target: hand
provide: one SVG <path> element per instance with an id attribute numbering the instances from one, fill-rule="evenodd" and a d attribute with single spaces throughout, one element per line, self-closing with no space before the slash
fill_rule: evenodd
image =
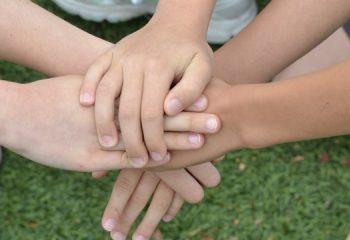
<path id="1" fill-rule="evenodd" d="M 168 170 L 186 167 L 210 161 L 230 151 L 247 147 L 253 148 L 257 146 L 251 144 L 255 134 L 255 129 L 251 128 L 252 124 L 248 123 L 255 113 L 259 111 L 259 106 L 254 101 L 255 94 L 258 89 L 256 85 L 251 84 L 234 86 L 232 87 L 220 79 L 213 79 L 207 88 L 204 94 L 208 97 L 209 105 L 207 111 L 215 114 L 221 119 L 221 129 L 215 134 L 206 135 L 206 140 L 203 146 L 200 150 L 180 151 L 171 151 L 173 161 L 161 166 L 151 169 L 154 171 Z M 259 89 L 262 89 L 264 85 L 259 84 Z M 253 143 L 259 142 L 257 139 Z M 254 109 L 253 114 L 252 113 L 252 109 Z M 252 102 L 254 107 L 252 108 Z"/>
<path id="2" fill-rule="evenodd" d="M 149 208 L 144 218 L 138 227 L 134 235 L 134 239 L 140 235 L 147 239 L 149 239 L 156 228 L 161 219 L 165 221 L 170 221 L 180 209 L 183 203 L 183 198 L 189 198 L 188 196 L 175 193 L 176 189 L 183 188 L 188 188 L 187 193 L 191 195 L 201 192 L 200 197 L 197 202 L 203 198 L 203 191 L 201 185 L 208 187 L 214 187 L 220 182 L 220 175 L 213 165 L 208 163 L 195 166 L 190 169 L 171 171 L 170 175 L 163 171 L 162 181 L 159 177 L 158 173 L 146 172 L 134 169 L 128 170 L 123 170 L 118 177 L 102 220 L 102 225 L 106 231 L 111 232 L 112 239 L 125 239 L 131 226 L 147 203 L 153 193 L 153 199 Z M 176 182 L 177 188 L 172 188 L 174 182 Z"/>
<path id="3" fill-rule="evenodd" d="M 119 122 L 128 158 L 134 167 L 141 167 L 145 166 L 150 155 L 153 161 L 169 160 L 170 158 L 164 139 L 164 130 L 162 126 L 164 111 L 169 115 L 175 115 L 191 105 L 200 97 L 203 90 L 210 80 L 212 75 L 212 51 L 206 42 L 204 37 L 200 37 L 190 31 L 186 31 L 175 26 L 164 25 L 156 21 L 152 21 L 140 30 L 126 37 L 98 59 L 89 69 L 86 74 L 81 89 L 80 101 L 83 105 L 90 106 L 95 103 L 95 116 L 99 142 L 105 149 L 116 147 L 118 140 L 118 134 L 114 122 L 114 102 L 120 95 Z M 202 97 L 196 106 L 202 110 L 206 100 Z M 215 121 L 210 125 L 215 127 Z M 172 84 L 176 84 L 170 91 Z"/>
<path id="4" fill-rule="evenodd" d="M 63 169 L 79 171 L 94 171 L 118 169 L 122 168 L 131 167 L 123 156 L 124 151 L 102 151 L 96 139 L 96 133 L 93 118 L 93 112 L 91 108 L 83 108 L 77 103 L 76 98 L 78 95 L 81 78 L 74 76 L 68 76 L 49 80 L 39 81 L 24 85 L 18 85 L 16 91 L 18 96 L 13 106 L 3 122 L 3 126 L 7 126 L 6 133 L 2 134 L 1 145 L 13 150 L 18 153 L 30 159 L 33 159 L 39 163 L 49 166 Z M 205 115 L 199 113 L 200 117 L 195 119 L 186 113 L 186 115 L 182 115 L 182 120 L 179 120 L 180 115 L 166 122 L 167 128 L 184 130 L 188 129 L 195 130 L 194 128 L 188 128 L 188 123 L 193 121 L 197 122 L 197 130 L 201 129 L 205 130 L 206 117 L 210 118 L 214 115 Z M 182 134 L 175 136 L 174 133 L 170 133 L 174 138 L 167 137 L 167 142 L 170 147 L 174 146 L 185 145 L 191 135 Z M 188 148 L 200 147 L 204 138 L 199 137 L 200 141 L 196 143 L 187 145 Z M 180 125 L 182 121 L 185 125 Z"/>

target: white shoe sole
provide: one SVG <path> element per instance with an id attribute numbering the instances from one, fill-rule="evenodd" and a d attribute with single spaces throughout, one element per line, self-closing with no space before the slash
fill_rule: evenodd
<path id="1" fill-rule="evenodd" d="M 103 5 L 97 5 L 82 3 L 75 0 L 53 0 L 58 6 L 69 13 L 73 15 L 77 15 L 83 18 L 83 19 L 92 21 L 99 22 L 106 20 L 112 23 L 115 23 L 129 20 L 155 11 L 155 6 L 151 4 L 131 5 L 133 4 L 118 4 L 109 6 Z"/>
<path id="2" fill-rule="evenodd" d="M 214 17 L 211 21 L 209 27 L 207 36 L 208 42 L 216 44 L 221 44 L 227 42 L 231 38 L 236 35 L 241 31 L 254 19 L 257 14 L 257 6 L 255 2 L 256 1 L 252 1 L 248 9 L 241 15 L 235 18 L 231 19 L 218 19 Z"/>

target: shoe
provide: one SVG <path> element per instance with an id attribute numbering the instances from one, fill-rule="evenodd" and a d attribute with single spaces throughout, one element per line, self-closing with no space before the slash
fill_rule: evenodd
<path id="1" fill-rule="evenodd" d="M 57 5 L 66 11 L 71 14 L 78 15 L 87 20 L 95 21 L 99 22 L 105 20 L 114 23 L 124 21 L 146 14 L 150 14 L 154 13 L 157 3 L 155 0 L 53 0 Z M 231 37 L 236 35 L 253 20 L 257 13 L 257 6 L 255 0 L 217 0 L 217 1 L 209 27 L 207 36 L 209 43 L 222 44 L 229 40 Z"/>
<path id="2" fill-rule="evenodd" d="M 53 0 L 58 6 L 67 12 L 73 15 L 78 15 L 84 19 L 91 21 L 100 22 L 104 20 L 114 23 L 125 21 L 150 13 L 154 13 L 156 5 L 156 3 L 143 3 L 137 0 L 133 0 L 133 3 L 129 0 Z"/>

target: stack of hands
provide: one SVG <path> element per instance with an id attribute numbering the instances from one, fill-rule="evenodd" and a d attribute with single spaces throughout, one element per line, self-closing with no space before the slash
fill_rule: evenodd
<path id="1" fill-rule="evenodd" d="M 161 220 L 172 221 L 184 202 L 197 203 L 203 198 L 205 187 L 214 187 L 220 182 L 220 175 L 211 162 L 231 150 L 247 147 L 261 147 L 279 143 L 338 135 L 350 132 L 349 125 L 350 114 L 346 106 L 349 84 L 343 76 L 350 76 L 349 61 L 319 73 L 276 84 L 246 84 L 233 87 L 222 80 L 213 77 L 213 54 L 206 41 L 206 31 L 215 1 L 207 0 L 208 4 L 201 4 L 197 1 L 160 1 L 156 13 L 146 26 L 112 46 L 73 27 L 38 8 L 29 1 L 3 0 L 0 5 L 1 16 L 8 21 L 0 21 L 0 40 L 5 47 L 0 48 L 0 54 L 4 59 L 23 64 L 53 75 L 72 72 L 86 72 L 83 76 L 74 75 L 38 81 L 30 84 L 19 84 L 0 81 L 0 93 L 2 104 L 0 115 L 0 145 L 10 149 L 41 164 L 62 169 L 86 172 L 91 172 L 97 178 L 104 176 L 110 170 L 122 169 L 116 182 L 102 220 L 102 227 L 111 233 L 113 239 L 125 239 L 131 226 L 153 195 L 148 211 L 133 236 L 136 240 L 149 239 Z M 330 13 L 337 15 L 329 26 L 324 24 L 307 12 L 301 14 L 299 5 L 289 1 L 276 1 L 244 32 L 216 54 L 221 61 L 215 72 L 237 79 L 236 83 L 266 81 L 318 43 L 341 25 L 348 17 L 348 10 L 341 14 L 331 10 L 329 4 L 301 3 L 316 6 L 320 16 Z M 305 29 L 299 20 L 301 18 L 316 30 L 308 35 L 303 33 Z M 345 5 L 350 8 L 349 2 L 337 1 L 331 8 L 340 9 Z M 17 13 L 30 12 L 33 18 L 17 18 Z M 281 21 L 278 12 L 283 16 L 290 15 L 295 21 Z M 204 8 L 194 14 L 189 4 Z M 74 48 L 77 52 L 77 57 L 68 58 Z M 222 57 L 224 52 L 230 52 L 237 55 Z M 90 57 L 100 55 L 91 65 Z M 274 28 L 264 28 L 259 25 L 271 26 L 278 23 Z M 41 31 L 43 37 L 38 39 L 36 31 Z M 271 51 L 266 55 L 261 46 Z M 259 36 L 260 45 L 256 43 L 255 36 Z M 68 34 L 74 41 L 67 40 Z M 249 71 L 253 65 L 256 71 Z M 187 17 L 179 17 L 179 12 Z M 292 32 L 287 29 L 300 29 Z M 220 71 L 220 66 L 226 71 Z"/>
<path id="2" fill-rule="evenodd" d="M 206 134 L 214 135 L 218 133 L 221 126 L 219 116 L 207 112 L 209 101 L 204 91 L 212 78 L 213 53 L 206 41 L 206 32 L 208 21 L 203 24 L 202 31 L 193 32 L 191 28 L 178 28 L 178 24 L 161 24 L 162 17 L 156 13 L 150 22 L 140 30 L 125 38 L 97 59 L 89 68 L 84 76 L 69 76 L 39 81 L 24 85 L 6 84 L 6 88 L 15 93 L 8 101 L 14 102 L 25 113 L 20 117 L 10 108 L 6 110 L 7 117 L 11 122 L 3 119 L 7 125 L 2 134 L 2 145 L 26 157 L 44 165 L 68 170 L 93 172 L 94 177 L 99 178 L 107 174 L 109 170 L 122 169 L 114 186 L 111 198 L 105 211 L 102 221 L 103 228 L 111 233 L 112 239 L 125 239 L 131 226 L 149 200 L 153 196 L 148 212 L 134 234 L 134 239 L 149 239 L 161 220 L 168 221 L 172 220 L 185 201 L 195 203 L 201 201 L 204 195 L 203 188 L 216 186 L 220 181 L 220 174 L 210 160 L 222 154 L 221 152 L 202 158 L 182 158 L 190 150 L 199 150 L 205 143 Z M 224 93 L 226 84 L 217 80 L 211 92 L 212 99 Z M 36 116 L 40 121 L 32 121 L 32 116 Z M 168 7 L 160 3 L 159 9 Z M 31 104 L 24 104 L 29 98 Z"/>

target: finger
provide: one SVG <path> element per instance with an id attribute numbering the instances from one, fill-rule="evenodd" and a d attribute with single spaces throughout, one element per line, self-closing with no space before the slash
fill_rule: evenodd
<path id="1" fill-rule="evenodd" d="M 206 96 L 202 95 L 201 95 L 192 105 L 187 108 L 186 107 L 186 111 L 195 112 L 202 112 L 206 110 L 208 106 L 208 100 Z"/>
<path id="2" fill-rule="evenodd" d="M 120 237 L 126 237 L 132 225 L 143 209 L 144 208 L 154 192 L 160 180 L 157 176 L 150 172 L 145 172 L 133 194 L 129 200 L 125 209 L 121 217 L 117 223 L 115 228 L 111 233 L 112 238 L 115 239 L 118 235 L 119 239 L 123 239 Z"/>
<path id="3" fill-rule="evenodd" d="M 108 203 L 103 215 L 102 222 L 102 226 L 106 231 L 110 232 L 116 227 L 117 223 L 123 212 L 127 203 L 134 191 L 142 176 L 143 171 L 138 169 L 127 169 L 121 171 L 117 179 L 112 191 L 111 196 Z"/>
<path id="4" fill-rule="evenodd" d="M 120 66 L 112 66 L 104 76 L 97 88 L 96 96 L 95 111 L 95 117 L 96 127 L 98 135 L 99 141 L 102 147 L 107 149 L 111 148 L 117 144 L 118 140 L 118 136 L 117 129 L 115 123 L 115 100 L 119 95 L 121 90 L 122 84 L 122 70 Z"/>
<path id="5" fill-rule="evenodd" d="M 135 240 L 144 239 L 142 240 L 150 239 L 153 233 L 156 229 L 159 223 L 171 205 L 174 194 L 174 191 L 164 183 L 160 182 L 156 189 L 154 194 L 150 205 L 144 217 L 133 235 L 133 239 Z"/>
<path id="6" fill-rule="evenodd" d="M 217 186 L 220 182 L 221 176 L 220 178 L 220 174 L 213 164 L 209 163 L 205 163 L 201 164 L 185 168 L 191 173 L 192 177 L 193 176 L 203 185 L 206 187 L 213 187 Z"/>
<path id="7" fill-rule="evenodd" d="M 147 164 L 148 158 L 148 154 L 145 145 L 143 141 L 143 134 L 142 134 L 140 118 L 142 90 L 143 74 L 141 69 L 136 65 L 136 67 L 132 66 L 128 66 L 123 69 L 123 84 L 122 91 L 120 99 L 119 112 L 119 119 L 120 127 L 125 146 L 128 159 L 131 165 L 137 168 L 143 167 Z"/>
<path id="8" fill-rule="evenodd" d="M 158 162 L 163 160 L 171 155 L 167 155 L 167 148 L 164 139 L 164 127 L 163 123 L 164 109 L 164 101 L 174 77 L 173 71 L 168 71 L 161 68 L 161 64 L 155 61 L 150 61 L 149 65 L 147 65 L 145 72 L 144 87 L 142 101 L 141 117 L 144 140 L 148 150 L 151 159 Z"/>
<path id="9" fill-rule="evenodd" d="M 118 170 L 116 169 L 132 168 L 132 167 L 127 160 L 125 156 L 125 152 L 123 151 L 104 151 L 103 150 L 90 154 L 86 161 L 77 165 L 75 169 L 72 169 L 72 170 L 88 172 L 101 171 Z"/>
<path id="10" fill-rule="evenodd" d="M 183 198 L 186 202 L 193 203 L 197 203 L 201 201 L 203 199 L 204 195 L 204 191 L 201 185 L 197 182 L 195 178 L 190 175 L 185 169 L 179 169 L 181 170 L 176 170 L 161 172 L 155 172 L 156 175 Z"/>
<path id="11" fill-rule="evenodd" d="M 92 172 L 92 177 L 98 179 L 99 179 L 107 175 L 108 173 L 108 171 L 95 171 L 97 172 Z"/>
<path id="12" fill-rule="evenodd" d="M 172 203 L 169 208 L 167 212 L 162 219 L 165 222 L 169 222 L 174 219 L 177 214 L 180 210 L 184 203 L 184 199 L 178 194 L 176 193 L 173 199 Z"/>
<path id="13" fill-rule="evenodd" d="M 208 133 L 214 133 L 218 132 L 221 126 L 220 120 L 217 116 L 213 114 L 203 113 L 197 113 L 184 112 L 172 117 L 166 117 L 164 120 L 165 131 L 187 132 Z"/>
<path id="14" fill-rule="evenodd" d="M 185 150 L 198 149 L 202 147 L 204 143 L 204 136 L 200 134 L 194 133 L 165 133 L 164 138 L 168 149 L 173 150 Z M 122 139 L 121 139 L 118 144 L 115 148 L 112 148 L 115 150 L 122 151 L 125 149 L 124 144 Z"/>
<path id="15" fill-rule="evenodd" d="M 212 161 L 212 162 L 214 165 L 218 164 L 224 160 L 225 159 L 225 155 L 224 155 L 220 157 Z"/>
<path id="16" fill-rule="evenodd" d="M 84 78 L 80 91 L 80 103 L 84 106 L 90 106 L 94 104 L 95 100 L 96 89 L 100 81 L 109 68 L 112 62 L 113 58 L 113 54 L 114 53 L 110 52 L 108 53 L 103 55 L 95 62 L 90 66 L 85 75 Z"/>
<path id="17" fill-rule="evenodd" d="M 211 61 L 207 56 L 197 54 L 194 58 L 186 70 L 183 77 L 175 87 L 171 90 L 166 98 L 164 107 L 167 114 L 171 116 L 179 113 L 185 109 L 190 106 L 200 97 L 206 86 L 212 78 Z"/>

